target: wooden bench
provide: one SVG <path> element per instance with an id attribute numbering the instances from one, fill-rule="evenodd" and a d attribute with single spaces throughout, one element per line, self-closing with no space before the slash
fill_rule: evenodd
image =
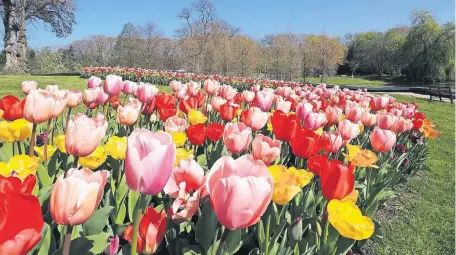
<path id="1" fill-rule="evenodd" d="M 449 98 L 451 103 L 453 104 L 454 103 L 455 93 L 451 88 L 451 87 L 447 85 L 431 84 L 428 88 L 428 93 L 430 97 L 430 99 L 428 100 L 432 101 L 433 100 L 433 96 L 435 96 L 439 97 L 439 101 L 443 101 L 442 98 Z"/>

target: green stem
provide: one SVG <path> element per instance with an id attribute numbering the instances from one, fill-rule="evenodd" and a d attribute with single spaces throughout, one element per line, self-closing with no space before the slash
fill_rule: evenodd
<path id="1" fill-rule="evenodd" d="M 79 158 L 78 156 L 74 156 L 74 161 L 72 166 L 73 168 L 77 168 L 77 166 Z"/>
<path id="2" fill-rule="evenodd" d="M 70 253 L 70 249 L 71 239 L 73 227 L 74 226 L 68 225 L 64 241 L 63 251 L 63 255 L 69 255 Z"/>
<path id="3" fill-rule="evenodd" d="M 144 209 L 143 203 L 144 204 L 145 203 L 146 195 L 140 194 L 140 197 L 138 202 L 136 206 L 136 209 L 134 213 L 134 227 L 132 240 L 131 245 L 131 255 L 136 255 L 137 253 L 137 242 L 139 229 L 139 225 Z"/>
<path id="4" fill-rule="evenodd" d="M 367 181 L 366 186 L 366 204 L 369 198 L 370 187 L 371 177 L 371 168 L 367 168 L 368 174 L 367 172 L 366 183 Z"/>
<path id="5" fill-rule="evenodd" d="M 36 130 L 37 124 L 35 123 L 33 123 L 32 133 L 30 139 L 29 156 L 32 157 L 34 156 L 34 149 L 36 134 Z"/>
<path id="6" fill-rule="evenodd" d="M 50 127 L 52 120 L 52 118 L 48 120 L 46 129 L 45 133 L 44 150 L 44 158 L 46 166 L 47 166 L 47 161 L 48 159 L 47 154 L 48 142 L 48 138 Z"/>
<path id="7" fill-rule="evenodd" d="M 224 252 L 224 247 L 223 247 L 225 244 L 227 236 L 228 236 L 229 230 L 228 228 L 224 228 L 219 244 L 217 251 L 216 255 L 217 254 L 223 254 Z"/>
<path id="8" fill-rule="evenodd" d="M 19 154 L 22 154 L 22 150 L 20 142 L 17 142 L 17 145 Z"/>
<path id="9" fill-rule="evenodd" d="M 68 125 L 69 119 L 70 121 L 71 112 L 72 108 L 69 108 L 68 113 L 66 118 L 65 127 L 64 125 L 64 129 L 65 131 Z"/>

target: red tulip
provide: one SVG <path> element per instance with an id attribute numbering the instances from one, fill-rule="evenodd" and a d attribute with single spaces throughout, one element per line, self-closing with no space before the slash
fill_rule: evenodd
<path id="1" fill-rule="evenodd" d="M 242 94 L 240 93 L 236 93 L 236 94 L 233 100 L 235 102 L 233 103 L 240 104 L 243 102 L 242 98 Z"/>
<path id="2" fill-rule="evenodd" d="M 5 120 L 12 121 L 19 119 L 23 117 L 23 111 L 25 103 L 25 97 L 22 101 L 18 98 L 12 95 L 8 95 L 0 99 L 0 110 L 4 111 L 3 117 Z"/>
<path id="3" fill-rule="evenodd" d="M 421 126 L 422 128 L 423 122 L 421 119 L 415 119 L 413 120 L 412 121 L 413 125 L 412 129 L 415 130 L 420 130 Z"/>
<path id="4" fill-rule="evenodd" d="M 301 158 L 307 158 L 318 153 L 321 149 L 320 136 L 311 130 L 303 128 L 305 129 L 298 129 L 295 136 L 291 140 L 290 144 L 292 148 L 293 153 L 297 156 Z"/>
<path id="5" fill-rule="evenodd" d="M 219 140 L 222 138 L 224 130 L 224 126 L 223 124 L 215 123 L 211 123 L 207 125 L 207 136 L 209 140 L 214 141 L 214 142 Z"/>
<path id="6" fill-rule="evenodd" d="M 163 108 L 170 108 L 174 107 L 176 102 L 176 98 L 172 95 L 169 95 L 164 93 L 160 93 L 155 96 L 156 106 L 158 109 Z"/>
<path id="7" fill-rule="evenodd" d="M 151 115 L 155 109 L 155 108 L 157 104 L 158 94 L 157 96 L 153 98 L 150 102 L 145 103 L 142 110 L 142 114 L 147 115 Z M 172 108 L 175 106 L 173 105 L 174 106 L 170 107 L 168 108 Z M 158 109 L 158 106 L 157 107 Z"/>
<path id="8" fill-rule="evenodd" d="M 288 116 L 280 110 L 276 110 L 272 116 L 271 118 L 271 122 L 274 134 L 276 138 L 283 141 L 288 142 L 294 137 L 297 131 L 300 127 L 299 122 L 296 115 L 292 114 Z"/>
<path id="9" fill-rule="evenodd" d="M 177 112 L 177 109 L 173 108 L 160 108 L 162 109 L 158 109 L 158 113 L 161 120 L 164 122 L 170 117 L 175 116 Z"/>
<path id="10" fill-rule="evenodd" d="M 190 142 L 194 145 L 200 145 L 204 143 L 206 136 L 206 127 L 203 125 L 205 124 L 199 124 L 195 125 L 190 125 L 186 132 L 186 134 Z"/>
<path id="11" fill-rule="evenodd" d="M 22 182 L 18 177 L 4 177 L 0 176 L 0 204 L 2 205 L 0 208 L 0 254 L 17 255 L 27 254 L 40 240 L 42 236 L 41 233 L 44 223 L 41 209 L 39 201 L 36 196 L 31 195 L 33 189 L 36 183 L 36 176 L 30 175 Z"/>
<path id="12" fill-rule="evenodd" d="M 415 112 L 414 117 L 416 119 L 425 119 L 426 118 L 425 114 L 424 114 L 420 112 Z"/>
<path id="13" fill-rule="evenodd" d="M 354 178 L 353 174 L 354 168 L 353 166 L 348 166 L 344 165 L 341 161 L 336 160 L 332 160 L 328 163 L 324 165 L 326 166 L 321 170 L 320 175 L 321 181 L 321 185 L 323 196 L 329 201 L 333 199 L 341 200 L 352 192 L 354 188 Z"/>
<path id="14" fill-rule="evenodd" d="M 231 121 L 234 117 L 236 113 L 237 109 L 238 108 L 233 105 L 228 103 L 226 103 L 220 106 L 220 115 L 223 120 L 227 121 Z"/>
<path id="15" fill-rule="evenodd" d="M 200 107 L 204 106 L 203 105 L 206 101 L 206 99 L 207 95 L 203 93 L 200 90 L 196 95 L 195 97 L 197 102 L 197 106 Z"/>
<path id="16" fill-rule="evenodd" d="M 196 109 L 198 104 L 197 99 L 194 97 L 190 97 L 185 99 L 180 102 L 179 109 L 186 114 L 188 114 L 188 111 L 191 109 Z"/>
<path id="17" fill-rule="evenodd" d="M 308 163 L 307 161 L 308 168 L 311 172 L 318 176 L 319 176 L 323 168 L 325 168 L 328 163 L 328 158 L 326 154 L 321 154 L 323 155 L 314 155 L 308 158 Z"/>

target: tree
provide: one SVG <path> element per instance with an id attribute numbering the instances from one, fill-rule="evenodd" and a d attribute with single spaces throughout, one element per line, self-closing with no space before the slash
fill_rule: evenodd
<path id="1" fill-rule="evenodd" d="M 235 66 L 236 73 L 241 76 L 247 75 L 257 63 L 257 43 L 252 39 L 246 36 L 241 35 L 233 37 L 233 59 L 234 61 L 233 66 Z"/>
<path id="2" fill-rule="evenodd" d="M 4 73 L 23 73 L 26 69 L 26 57 L 27 41 L 26 36 L 27 22 L 32 23 L 41 21 L 50 26 L 52 31 L 59 37 L 65 37 L 71 34 L 75 19 L 74 14 L 75 8 L 72 0 L 1 0 L 0 11 L 3 21 L 5 34 L 4 39 L 4 46 L 6 58 L 4 69 Z"/>
<path id="3" fill-rule="evenodd" d="M 118 65 L 130 67 L 134 67 L 138 61 L 138 56 L 140 53 L 140 49 L 139 44 L 140 46 L 139 32 L 137 28 L 131 23 L 126 23 L 117 39 L 115 47 L 116 58 L 116 65 Z"/>

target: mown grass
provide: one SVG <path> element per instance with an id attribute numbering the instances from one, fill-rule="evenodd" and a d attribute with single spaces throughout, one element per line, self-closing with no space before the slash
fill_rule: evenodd
<path id="1" fill-rule="evenodd" d="M 455 127 L 455 108 L 452 104 L 437 102 L 430 102 L 426 100 L 406 96 L 394 95 L 398 100 L 418 103 L 420 111 L 424 112 L 430 120 L 434 122 L 441 135 L 438 139 L 429 141 L 429 156 L 427 160 L 430 171 L 410 178 L 398 191 L 398 197 L 387 203 L 386 207 L 378 212 L 376 217 L 383 225 L 385 236 L 384 243 L 374 243 L 368 254 L 455 254 L 455 248 Z"/>
<path id="2" fill-rule="evenodd" d="M 324 79 L 324 83 L 337 85 L 346 85 L 371 86 L 375 87 L 387 85 L 389 83 L 383 80 L 377 80 L 369 79 L 361 77 L 353 77 L 355 78 L 347 77 L 329 77 L 331 78 L 326 78 Z M 310 82 L 315 83 L 320 83 L 321 79 L 317 77 L 313 77 L 315 78 L 307 78 L 304 80 Z"/>
<path id="3" fill-rule="evenodd" d="M 44 88 L 48 85 L 59 85 L 59 88 L 64 89 L 73 89 L 82 90 L 87 88 L 87 79 L 76 76 L 43 76 L 21 75 L 0 75 L 0 96 L 11 94 L 15 95 L 19 97 L 24 97 L 20 89 L 20 85 L 22 81 L 31 80 L 37 81 L 40 88 Z M 159 91 L 170 92 L 171 90 L 169 86 L 155 85 L 161 90 Z"/>

